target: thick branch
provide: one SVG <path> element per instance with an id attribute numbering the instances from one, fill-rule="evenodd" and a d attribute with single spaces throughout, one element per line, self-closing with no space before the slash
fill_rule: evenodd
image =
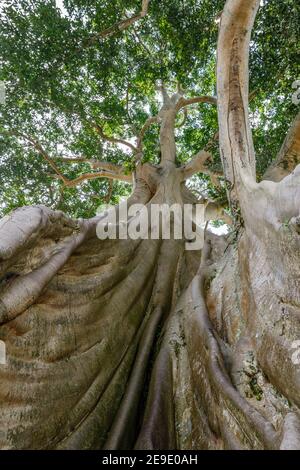
<path id="1" fill-rule="evenodd" d="M 92 159 L 88 159 L 84 157 L 73 158 L 63 157 L 57 157 L 57 158 L 60 162 L 67 163 L 86 163 L 90 165 L 93 169 L 99 169 L 112 172 L 117 174 L 120 173 L 124 173 L 126 169 L 122 166 L 118 165 L 105 161 L 100 161 Z"/>
<path id="2" fill-rule="evenodd" d="M 277 182 L 281 181 L 284 177 L 291 173 L 300 162 L 300 111 L 295 118 L 286 137 L 280 150 L 275 160 L 267 170 L 263 178 L 263 179 L 272 181 Z"/>
<path id="3" fill-rule="evenodd" d="M 207 103 L 215 105 L 217 105 L 217 98 L 210 96 L 197 96 L 199 97 L 194 97 L 187 99 L 183 98 L 183 97 L 179 99 L 176 108 L 177 112 L 181 109 L 190 105 L 201 103 Z"/>
<path id="4" fill-rule="evenodd" d="M 202 150 L 201 150 L 184 166 L 182 168 L 184 179 L 186 179 L 190 178 L 193 174 L 201 172 L 203 172 L 204 166 L 206 162 L 210 159 L 211 159 L 211 154 Z"/>
<path id="5" fill-rule="evenodd" d="M 123 173 L 115 173 L 107 171 L 101 171 L 103 172 L 87 173 L 83 174 L 76 178 L 71 180 L 68 179 L 64 181 L 65 186 L 70 187 L 74 187 L 79 185 L 85 181 L 90 180 L 92 180 L 100 178 L 105 178 L 109 179 L 114 180 L 114 179 L 126 182 L 132 184 L 132 178 L 131 174 L 126 175 Z"/>
<path id="6" fill-rule="evenodd" d="M 214 172 L 209 169 L 206 165 L 211 158 L 211 154 L 203 150 L 198 153 L 184 166 L 181 169 L 183 176 L 183 180 L 185 180 L 197 173 L 203 173 L 209 175 L 212 179 L 215 184 L 218 176 L 219 177 L 224 175 L 219 172 Z"/>
<path id="7" fill-rule="evenodd" d="M 205 211 L 205 221 L 214 220 L 223 220 L 226 224 L 231 225 L 233 224 L 233 220 L 227 212 L 225 211 L 223 206 L 213 201 L 209 201 L 206 206 Z"/>
<path id="8" fill-rule="evenodd" d="M 128 28 L 139 20 L 147 15 L 149 6 L 150 0 L 142 0 L 142 7 L 141 12 L 129 18 L 127 18 L 119 22 L 97 34 L 94 35 L 89 38 L 85 46 L 89 46 L 95 43 L 97 40 L 107 38 L 113 35 L 118 32 L 121 32 Z"/>
<path id="9" fill-rule="evenodd" d="M 241 181 L 243 175 L 255 181 L 255 158 L 248 113 L 248 83 L 249 77 L 248 68 L 249 46 L 251 32 L 260 0 L 227 0 L 221 19 L 218 47 L 217 82 L 218 94 L 218 109 L 220 140 L 220 150 L 225 177 L 233 184 L 232 199 L 236 199 L 235 189 Z"/>

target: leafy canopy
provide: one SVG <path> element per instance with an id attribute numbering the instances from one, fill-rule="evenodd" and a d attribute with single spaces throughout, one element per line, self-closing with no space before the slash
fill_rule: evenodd
<path id="1" fill-rule="evenodd" d="M 0 7 L 0 79 L 6 83 L 6 105 L 0 105 L 0 211 L 2 215 L 17 207 L 27 204 L 44 204 L 64 211 L 75 217 L 89 217 L 94 215 L 98 206 L 109 199 L 113 204 L 130 193 L 130 185 L 116 181 L 112 184 L 105 178 L 90 180 L 76 187 L 65 187 L 45 158 L 24 136 L 37 140 L 50 157 L 54 160 L 62 173 L 71 179 L 91 170 L 86 163 L 66 163 L 59 158 L 70 156 L 109 161 L 131 169 L 133 164 L 131 152 L 126 146 L 104 142 L 92 123 L 101 125 L 107 136 L 121 137 L 132 143 L 147 118 L 157 113 L 161 104 L 154 84 L 161 79 L 172 90 L 178 81 L 190 96 L 216 93 L 215 65 L 218 28 L 217 18 L 224 5 L 224 0 L 151 0 L 147 16 L 139 20 L 123 31 L 116 31 L 108 37 L 101 37 L 101 32 L 141 10 L 141 0 L 5 0 Z M 264 0 L 257 18 L 251 47 L 250 88 L 255 91 L 255 97 L 251 102 L 251 113 L 257 157 L 258 178 L 260 177 L 277 153 L 291 121 L 297 111 L 291 100 L 292 84 L 299 77 L 299 43 L 300 7 L 297 0 Z M 178 162 L 186 161 L 208 143 L 218 130 L 216 108 L 202 103 L 191 110 L 184 125 L 177 130 Z M 146 132 L 143 161 L 159 162 L 158 128 L 154 125 Z M 207 176 L 198 175 L 192 183 L 215 197 L 221 197 Z M 221 169 L 217 141 L 212 147 L 215 168 Z"/>

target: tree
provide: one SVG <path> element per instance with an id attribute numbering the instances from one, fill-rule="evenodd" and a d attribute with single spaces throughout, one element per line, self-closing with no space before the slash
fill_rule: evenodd
<path id="1" fill-rule="evenodd" d="M 31 44 L 23 44 L 23 64 L 17 57 L 4 61 L 4 78 L 17 77 L 9 82 L 16 95 L 3 112 L 2 134 L 5 153 L 29 146 L 29 160 L 39 155 L 52 171 L 49 177 L 64 188 L 89 180 L 103 178 L 135 183 L 127 204 L 143 203 L 149 212 L 154 203 L 204 204 L 207 220 L 223 218 L 234 225 L 229 235 L 219 236 L 206 229 L 203 250 L 185 251 L 185 240 L 98 240 L 95 228 L 104 215 L 74 220 L 62 212 L 41 206 L 21 207 L 0 221 L 1 296 L 0 311 L 0 339 L 6 343 L 7 365 L 1 368 L 1 448 L 52 448 L 239 449 L 300 448 L 299 393 L 299 368 L 293 352 L 299 337 L 299 236 L 300 230 L 299 115 L 295 118 L 274 163 L 258 161 L 258 178 L 248 110 L 249 90 L 248 58 L 251 32 L 260 1 L 227 0 L 213 3 L 215 20 L 220 19 L 217 52 L 217 96 L 213 96 L 213 32 L 209 44 L 204 27 L 199 55 L 182 39 L 180 27 L 170 31 L 163 9 L 154 1 L 152 15 L 143 19 L 145 29 L 159 24 L 153 35 L 129 29 L 148 12 L 149 2 L 143 2 L 141 15 L 130 14 L 123 20 L 110 2 L 102 5 L 115 26 L 108 26 L 91 35 L 89 31 L 100 27 L 103 16 L 96 11 L 93 24 L 80 2 L 65 2 L 73 20 L 62 17 L 52 3 L 40 4 L 33 11 L 28 2 L 20 2 L 20 10 L 7 6 L 3 47 L 8 48 L 15 25 L 26 30 Z M 175 127 L 190 121 L 196 111 L 186 112 L 198 102 L 212 127 L 217 103 L 218 126 L 211 133 L 211 142 L 199 151 L 198 142 L 208 137 L 204 131 L 193 145 L 188 132 L 179 145 L 175 140 Z M 142 47 L 151 58 L 132 69 L 132 83 L 127 87 L 122 110 L 110 95 L 111 110 L 107 100 L 112 88 L 123 88 L 126 68 L 134 64 Z M 174 32 L 175 60 L 171 48 L 156 62 L 152 62 L 156 44 Z M 55 155 L 58 136 L 65 138 L 70 127 L 72 141 L 73 156 Z M 185 182 L 199 172 L 207 185 L 199 200 Z M 110 74 L 94 76 L 97 72 L 93 54 L 100 61 L 98 40 L 104 37 L 113 42 L 101 44 L 102 60 Z M 79 175 L 63 172 L 73 162 L 91 166 L 93 170 Z M 114 145 L 112 153 L 102 145 L 109 159 L 95 158 L 100 139 Z M 198 95 L 195 85 L 190 97 L 184 88 L 200 74 L 204 83 Z M 205 56 L 206 70 L 195 69 L 184 82 L 187 65 L 194 61 L 201 64 Z M 151 125 L 159 125 L 159 161 L 152 157 L 156 144 Z M 262 44 L 260 15 L 253 50 L 257 54 Z M 118 79 L 112 54 L 117 40 L 121 73 Z M 208 152 L 219 139 L 221 163 Z M 130 90 L 135 87 L 135 118 L 131 117 Z M 191 148 L 197 146 L 195 158 L 188 159 L 181 147 Z M 49 12 L 56 15 L 56 23 L 45 33 Z M 195 11 L 186 17 L 187 27 L 194 27 Z M 273 2 L 266 2 L 270 20 L 276 9 Z M 210 200 L 211 194 L 226 195 L 222 203 Z M 123 35 L 131 32 L 139 45 L 139 49 Z M 156 92 L 163 96 L 160 111 L 155 105 Z M 38 40 L 41 29 L 50 42 L 40 44 Z M 78 70 L 82 70 L 83 83 L 73 81 Z M 145 98 L 150 104 L 151 117 L 145 115 Z M 277 117 L 280 124 L 284 107 L 277 106 Z M 165 85 L 176 75 L 177 87 Z M 36 38 L 36 56 L 29 53 Z M 94 87 L 103 81 L 103 95 Z M 254 60 L 254 83 L 259 68 Z M 254 88 L 253 104 L 261 91 Z M 259 132 L 256 141 L 262 149 L 262 138 Z M 113 197 L 111 185 L 105 201 Z M 212 6 L 204 1 L 201 12 Z M 64 43 L 57 38 L 64 29 Z M 184 117 L 181 124 L 176 117 L 180 112 Z M 120 147 L 130 149 L 120 156 Z M 86 76 L 82 63 L 89 64 Z M 28 116 L 29 107 L 36 112 Z M 191 4 L 197 11 L 198 1 Z M 90 102 L 92 95 L 100 99 Z M 129 63 L 123 66 L 125 56 Z"/>

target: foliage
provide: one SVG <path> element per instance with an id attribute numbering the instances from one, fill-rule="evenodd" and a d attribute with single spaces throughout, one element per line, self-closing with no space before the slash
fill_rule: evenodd
<path id="1" fill-rule="evenodd" d="M 52 158 L 63 156 L 94 158 L 124 165 L 129 172 L 133 166 L 132 156 L 124 146 L 110 144 L 102 141 L 91 123 L 96 122 L 102 125 L 107 135 L 122 137 L 132 142 L 148 116 L 156 114 L 160 103 L 154 83 L 161 79 L 173 89 L 179 81 L 189 96 L 204 94 L 215 95 L 215 55 L 218 27 L 216 19 L 224 4 L 222 0 L 151 0 L 148 15 L 123 32 L 119 32 L 108 38 L 97 38 L 97 34 L 118 21 L 140 10 L 141 0 L 84 0 L 66 0 L 58 2 L 51 0 L 4 0 L 0 12 L 0 80 L 5 81 L 7 92 L 6 104 L 0 107 L 0 171 L 2 184 L 0 189 L 1 215 L 23 204 L 42 204 L 61 209 L 75 217 L 91 217 L 108 194 L 108 182 L 104 179 L 88 181 L 75 188 L 64 188 L 42 156 L 23 139 L 5 134 L 4 130 L 11 130 L 36 138 Z M 291 101 L 292 82 L 300 77 L 298 43 L 300 18 L 298 1 L 294 0 L 265 0 L 257 19 L 251 49 L 251 65 L 250 88 L 257 92 L 251 103 L 251 113 L 258 160 L 257 165 L 259 178 L 279 149 L 288 127 L 297 110 Z M 217 131 L 217 112 L 211 105 L 201 104 L 190 111 L 185 125 L 177 130 L 178 163 L 186 161 L 209 142 Z M 159 163 L 158 126 L 153 126 L 146 132 L 144 160 Z M 58 160 L 59 169 L 70 179 L 90 170 L 87 164 L 67 164 Z M 130 186 L 124 183 L 114 182 L 110 202 L 115 203 L 130 192 Z M 212 148 L 215 168 L 221 169 L 217 141 Z M 199 185 L 215 190 L 208 179 L 198 174 Z"/>

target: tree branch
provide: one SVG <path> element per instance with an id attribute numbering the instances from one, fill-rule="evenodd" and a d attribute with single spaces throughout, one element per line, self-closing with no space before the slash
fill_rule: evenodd
<path id="1" fill-rule="evenodd" d="M 107 141 L 111 143 L 124 145 L 131 149 L 134 153 L 138 151 L 138 150 L 139 149 L 129 142 L 123 139 L 111 137 L 104 133 L 103 127 L 96 123 L 93 123 L 93 126 L 102 139 Z"/>
<path id="2" fill-rule="evenodd" d="M 191 105 L 199 103 L 207 103 L 215 105 L 217 105 L 217 97 L 207 96 L 203 96 L 193 97 L 188 99 L 184 98 L 183 97 L 179 99 L 176 108 L 177 112 L 178 111 L 183 108 L 188 106 Z"/>
<path id="3" fill-rule="evenodd" d="M 42 146 L 39 141 L 32 137 L 14 130 L 1 132 L 8 135 L 18 137 L 26 141 L 41 155 L 54 171 L 57 178 L 61 180 L 66 187 L 74 187 L 86 180 L 101 178 L 115 179 L 126 182 L 132 183 L 132 174 L 126 174 L 124 167 L 107 162 L 92 160 L 81 158 L 57 158 L 62 161 L 70 163 L 83 163 L 83 162 L 91 164 L 94 169 L 101 168 L 102 172 L 90 173 L 84 174 L 72 180 L 63 175 L 63 174 L 55 163 Z"/>
<path id="4" fill-rule="evenodd" d="M 105 178 L 113 180 L 118 180 L 132 184 L 132 176 L 130 175 L 121 174 L 121 173 L 116 174 L 112 172 L 105 171 L 101 171 L 103 172 L 87 173 L 83 174 L 76 178 L 71 180 L 67 178 L 64 182 L 65 187 L 74 187 L 79 185 L 85 181 L 88 180 L 92 180 L 100 178 Z"/>
<path id="5" fill-rule="evenodd" d="M 65 183 L 67 179 L 61 172 L 56 164 L 37 140 L 31 137 L 17 131 L 13 130 L 9 131 L 5 131 L 6 134 L 13 136 L 18 137 L 28 142 L 38 153 L 42 155 L 42 156 L 47 162 L 51 167 L 59 178 L 60 179 Z"/>
<path id="6" fill-rule="evenodd" d="M 255 17 L 261 0 L 227 0 L 221 19 L 218 43 L 217 78 L 219 131 L 220 135 L 220 150 L 225 176 L 232 184 L 231 199 L 238 200 L 237 189 L 242 180 L 255 181 L 255 157 L 248 112 L 249 88 L 249 72 L 248 68 L 250 39 Z"/>
<path id="7" fill-rule="evenodd" d="M 57 157 L 56 159 L 64 163 L 86 163 L 90 165 L 93 169 L 100 169 L 116 173 L 120 173 L 125 172 L 125 168 L 122 166 L 118 165 L 105 161 L 101 161 L 92 159 L 88 159 L 84 157 L 73 158 L 65 157 Z"/>
<path id="8" fill-rule="evenodd" d="M 143 139 L 147 130 L 151 127 L 151 125 L 158 122 L 159 120 L 159 116 L 154 116 L 148 118 L 142 128 L 139 134 L 137 142 L 137 148 L 140 154 L 142 151 L 142 147 Z"/>
<path id="9" fill-rule="evenodd" d="M 109 186 L 108 191 L 106 195 L 103 199 L 105 203 L 109 204 L 109 202 L 110 202 L 113 190 L 113 179 L 109 180 Z"/>
<path id="10" fill-rule="evenodd" d="M 183 108 L 183 116 L 182 121 L 175 127 L 178 129 L 182 127 L 183 127 L 187 120 L 188 114 L 188 110 L 185 108 Z"/>
<path id="11" fill-rule="evenodd" d="M 226 224 L 231 225 L 233 224 L 233 220 L 227 212 L 225 211 L 223 206 L 213 201 L 209 201 L 206 206 L 205 211 L 205 219 L 206 221 L 215 220 L 223 220 Z"/>
<path id="12" fill-rule="evenodd" d="M 276 158 L 267 170 L 263 177 L 263 179 L 272 181 L 277 182 L 281 181 L 284 177 L 291 173 L 300 162 L 300 112 L 299 112 L 292 123 L 292 124 L 280 150 Z"/>
<path id="13" fill-rule="evenodd" d="M 110 37 L 116 33 L 121 32 L 128 28 L 132 25 L 139 20 L 143 18 L 147 15 L 149 6 L 150 0 L 142 0 L 142 5 L 141 12 L 129 18 L 125 18 L 125 19 L 118 22 L 112 26 L 106 29 L 101 32 L 90 37 L 84 46 L 89 46 L 93 44 L 98 40 Z"/>
<path id="14" fill-rule="evenodd" d="M 197 173 L 201 173 L 209 175 L 211 177 L 214 184 L 218 185 L 217 177 L 223 176 L 223 173 L 215 171 L 211 171 L 205 164 L 211 159 L 211 154 L 203 150 L 199 151 L 186 165 L 180 168 L 182 172 L 183 180 L 185 180 Z"/>
<path id="15" fill-rule="evenodd" d="M 124 139 L 120 138 L 111 137 L 106 134 L 103 128 L 103 125 L 101 125 L 94 121 L 93 117 L 90 117 L 82 114 L 77 111 L 71 111 L 67 109 L 64 110 L 69 114 L 73 114 L 77 115 L 80 120 L 92 128 L 96 130 L 96 131 L 102 139 L 108 142 L 115 144 L 120 144 L 130 148 L 131 151 L 136 152 L 137 152 L 138 149 L 132 144 Z"/>
<path id="16" fill-rule="evenodd" d="M 133 36 L 136 41 L 140 44 L 147 54 L 151 57 L 153 57 L 153 55 L 151 51 L 150 50 L 141 39 L 138 33 L 135 29 L 133 26 L 129 33 L 130 36 Z"/>
<path id="17" fill-rule="evenodd" d="M 100 169 L 105 172 L 106 172 L 107 176 L 107 178 L 116 179 L 127 182 L 132 183 L 132 173 L 127 173 L 125 168 L 122 166 L 117 165 L 107 162 L 99 161 L 90 162 L 93 169 Z"/>
<path id="18" fill-rule="evenodd" d="M 188 106 L 199 103 L 209 103 L 207 104 L 217 105 L 217 98 L 212 96 L 204 95 L 203 96 L 188 98 L 190 99 L 181 98 L 178 102 L 177 106 L 177 110 L 179 110 Z M 252 91 L 249 96 L 249 101 L 250 101 L 256 96 L 257 92 L 257 90 Z"/>

